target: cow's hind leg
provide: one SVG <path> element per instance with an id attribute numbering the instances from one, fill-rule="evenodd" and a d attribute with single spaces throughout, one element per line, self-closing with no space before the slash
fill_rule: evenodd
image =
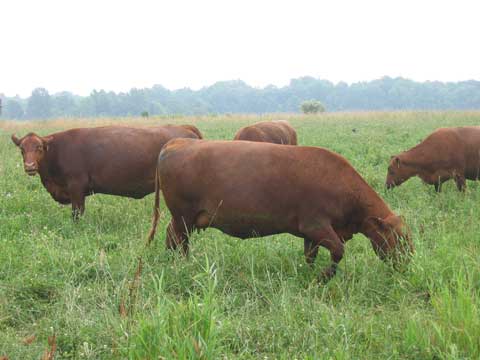
<path id="1" fill-rule="evenodd" d="M 180 245 L 184 256 L 188 255 L 189 247 L 189 235 L 193 229 L 192 225 L 185 222 L 183 218 L 178 219 L 172 218 L 167 228 L 166 233 L 166 246 L 167 250 L 176 250 Z"/>
<path id="2" fill-rule="evenodd" d="M 331 265 L 324 269 L 320 275 L 320 279 L 328 281 L 330 279 L 336 274 L 338 264 L 343 257 L 344 251 L 344 244 L 330 225 L 320 229 L 307 229 L 302 232 L 305 238 L 304 242 L 305 248 L 305 255 L 308 263 L 312 263 L 317 255 L 319 246 L 326 247 L 330 252 L 332 262 Z"/>
<path id="3" fill-rule="evenodd" d="M 466 181 L 464 176 L 457 173 L 456 175 L 455 173 L 455 177 L 454 177 L 457 188 L 459 191 L 464 192 L 466 189 Z"/>

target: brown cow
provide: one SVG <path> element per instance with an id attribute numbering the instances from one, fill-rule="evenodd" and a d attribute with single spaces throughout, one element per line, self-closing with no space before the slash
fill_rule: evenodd
<path id="1" fill-rule="evenodd" d="M 234 140 L 244 140 L 260 142 L 265 142 L 289 145 L 297 145 L 297 135 L 295 130 L 287 120 L 276 120 L 274 121 L 269 121 L 259 122 L 252 125 L 241 128 L 235 135 Z"/>
<path id="2" fill-rule="evenodd" d="M 345 241 L 351 239 L 353 234 L 360 232 L 369 238 L 376 253 L 383 259 L 392 256 L 398 260 L 401 253 L 410 253 L 414 249 L 402 219 L 393 213 L 386 204 L 343 157 L 325 149 L 316 147 L 304 147 L 251 142 L 205 141 L 185 139 L 176 139 L 169 142 L 160 153 L 157 166 L 157 179 L 154 215 L 148 241 L 153 241 L 158 221 L 160 188 L 172 216 L 166 235 L 167 249 L 174 249 L 181 245 L 184 253 L 188 254 L 188 239 L 190 231 L 214 227 L 227 234 L 241 238 L 257 237 L 281 233 L 288 233 L 304 238 L 304 252 L 308 263 L 314 262 L 320 245 L 330 250 L 332 265 L 322 272 L 322 277 L 327 279 L 334 275 L 338 264 L 343 257 Z"/>
<path id="3" fill-rule="evenodd" d="M 426 183 L 434 186 L 436 191 L 440 193 L 442 184 L 449 179 L 454 179 L 459 191 L 464 191 L 466 187 L 466 179 L 475 180 L 480 179 L 480 127 L 473 126 L 469 127 L 441 128 L 435 131 L 419 144 L 411 149 L 400 154 L 392 157 L 389 166 L 386 181 L 387 188 L 392 188 L 401 184 L 410 178 L 417 175 Z"/>
<path id="4" fill-rule="evenodd" d="M 189 125 L 180 126 L 167 125 L 161 126 L 139 128 L 115 126 L 73 129 L 52 134 L 44 137 L 31 133 L 20 139 L 12 134 L 12 140 L 21 150 L 26 174 L 33 176 L 39 174 L 43 185 L 55 200 L 62 204 L 72 204 L 72 214 L 75 219 L 84 212 L 86 196 L 95 193 L 99 193 L 123 196 L 139 199 L 155 191 L 155 171 L 157 158 L 162 147 L 170 140 L 177 137 L 192 138 L 202 138 L 198 129 Z"/>

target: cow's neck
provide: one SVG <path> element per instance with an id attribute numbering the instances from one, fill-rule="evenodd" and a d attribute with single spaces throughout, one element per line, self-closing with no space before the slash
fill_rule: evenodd
<path id="1" fill-rule="evenodd" d="M 56 166 L 56 160 L 52 155 L 52 150 L 45 152 L 45 156 L 42 160 L 39 165 L 39 174 L 42 180 L 42 181 L 55 182 L 54 179 L 56 174 L 55 174 L 54 170 Z"/>
<path id="2" fill-rule="evenodd" d="M 414 174 L 412 176 L 416 175 L 419 169 L 423 169 L 429 165 L 431 161 L 431 154 L 426 154 L 425 147 L 420 144 L 413 148 L 402 153 L 399 156 L 401 163 L 402 163 L 410 168 Z"/>
<path id="3" fill-rule="evenodd" d="M 368 195 L 362 205 L 362 218 L 360 222 L 359 232 L 370 238 L 371 236 L 371 228 L 368 224 L 368 219 L 373 217 L 383 219 L 383 220 L 392 215 L 393 213 L 389 207 L 379 195 L 371 188 L 371 194 Z"/>

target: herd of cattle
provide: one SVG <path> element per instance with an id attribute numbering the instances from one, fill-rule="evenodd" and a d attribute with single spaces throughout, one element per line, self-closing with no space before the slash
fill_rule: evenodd
<path id="1" fill-rule="evenodd" d="M 414 250 L 409 231 L 402 217 L 396 215 L 350 164 L 344 157 L 321 147 L 297 146 L 297 133 L 287 121 L 279 120 L 259 123 L 239 129 L 233 141 L 206 141 L 197 127 L 190 125 L 171 125 L 142 128 L 115 126 L 73 129 L 43 137 L 30 133 L 20 139 L 13 135 L 12 140 L 22 151 L 25 172 L 29 175 L 40 175 L 41 181 L 54 200 L 62 204 L 71 204 L 73 219 L 84 213 L 86 196 L 96 193 L 124 196 L 139 199 L 155 191 L 155 206 L 149 242 L 154 238 L 159 217 L 160 190 L 172 217 L 166 232 L 166 245 L 168 249 L 180 249 L 184 254 L 188 254 L 188 238 L 191 231 L 214 227 L 227 234 L 241 238 L 250 238 L 282 233 L 289 233 L 304 239 L 304 251 L 307 263 L 313 263 L 321 245 L 330 251 L 331 263 L 320 275 L 327 280 L 334 275 L 344 252 L 344 244 L 357 232 L 369 238 L 375 251 L 380 258 L 398 260 L 407 258 Z M 459 190 L 465 190 L 465 179 L 477 180 L 480 176 L 480 127 L 440 128 L 414 148 L 392 157 L 388 170 L 386 185 L 389 189 L 416 175 L 439 191 L 443 182 L 453 178 Z"/>

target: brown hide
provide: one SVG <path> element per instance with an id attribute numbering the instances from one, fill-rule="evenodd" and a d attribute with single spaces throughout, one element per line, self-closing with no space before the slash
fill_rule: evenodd
<path id="1" fill-rule="evenodd" d="M 163 145 L 173 138 L 202 138 L 199 130 L 190 125 L 181 126 L 168 125 L 162 126 L 139 128 L 116 126 L 72 129 L 42 137 L 31 133 L 20 139 L 12 134 L 12 140 L 22 151 L 25 171 L 30 175 L 39 174 L 43 185 L 55 200 L 62 204 L 72 204 L 74 218 L 84 211 L 85 196 L 95 193 L 99 193 L 123 196 L 139 199 L 155 191 L 155 171 L 158 155 Z"/>
<path id="2" fill-rule="evenodd" d="M 297 145 L 297 135 L 295 130 L 286 120 L 277 120 L 273 121 L 258 122 L 252 125 L 241 128 L 235 135 L 234 140 L 244 140 L 260 142 L 265 142 L 289 145 Z"/>
<path id="3" fill-rule="evenodd" d="M 465 179 L 478 180 L 480 172 L 480 127 L 470 127 L 442 128 L 435 131 L 419 144 L 413 148 L 398 155 L 392 157 L 388 170 L 386 181 L 387 188 L 392 188 L 401 184 L 413 176 L 418 176 L 426 183 L 435 186 L 436 191 L 440 191 L 442 183 L 450 179 L 454 179 L 459 190 L 463 191 L 466 187 Z"/>
<path id="4" fill-rule="evenodd" d="M 360 231 L 369 237 L 376 252 L 381 257 L 414 251 L 402 219 L 394 214 L 384 202 L 344 158 L 323 148 L 294 146 L 242 141 L 206 141 L 183 139 L 176 139 L 168 143 L 160 153 L 157 169 L 157 179 L 154 216 L 149 241 L 153 240 L 159 216 L 159 193 L 161 189 L 172 217 L 166 236 L 167 248 L 175 248 L 180 244 L 184 252 L 188 253 L 188 234 L 195 229 L 213 227 L 233 236 L 243 238 L 249 238 L 281 233 L 288 233 L 304 238 L 305 254 L 308 263 L 314 262 L 319 246 L 326 247 L 331 252 L 332 264 L 322 274 L 326 279 L 334 275 L 337 264 L 343 256 L 344 242 Z M 398 241 L 398 237 L 406 237 L 407 247 Z"/>

